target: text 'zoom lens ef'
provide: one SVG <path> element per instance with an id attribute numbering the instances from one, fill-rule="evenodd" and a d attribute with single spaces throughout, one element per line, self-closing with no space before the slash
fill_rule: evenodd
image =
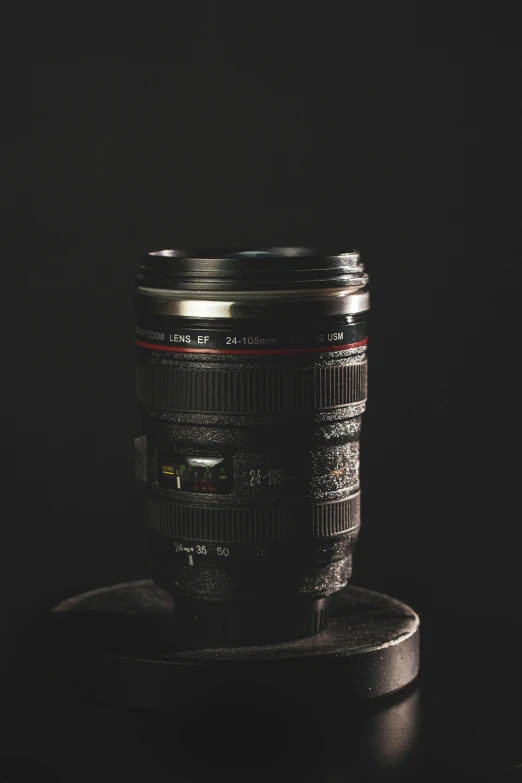
<path id="1" fill-rule="evenodd" d="M 362 415 L 367 394 L 366 319 L 369 306 L 368 281 L 358 254 L 297 248 L 269 248 L 257 250 L 166 250 L 147 254 L 137 278 L 137 391 L 142 420 L 142 435 L 136 439 L 137 475 L 145 484 L 145 520 L 150 543 L 152 579 L 174 597 L 178 627 L 217 642 L 269 642 L 315 634 L 326 626 L 329 598 L 347 584 L 351 574 L 352 554 L 360 524 L 359 443 Z"/>

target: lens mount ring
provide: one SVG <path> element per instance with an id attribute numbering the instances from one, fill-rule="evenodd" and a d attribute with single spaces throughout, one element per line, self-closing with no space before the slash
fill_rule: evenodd
<path id="1" fill-rule="evenodd" d="M 269 291 L 238 291 L 222 292 L 157 289 L 138 286 L 137 307 L 138 313 L 143 313 L 200 318 L 235 318 L 276 317 L 290 312 L 294 314 L 306 312 L 307 317 L 356 314 L 369 310 L 369 293 L 364 286 L 349 286 L 345 288 Z"/>

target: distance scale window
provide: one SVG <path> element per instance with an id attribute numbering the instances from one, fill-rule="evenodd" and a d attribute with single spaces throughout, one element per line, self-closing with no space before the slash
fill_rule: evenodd
<path id="1" fill-rule="evenodd" d="M 230 494 L 233 489 L 233 469 L 231 457 L 213 456 L 201 456 L 185 455 L 159 450 L 158 455 L 158 486 L 172 490 L 203 494 Z"/>

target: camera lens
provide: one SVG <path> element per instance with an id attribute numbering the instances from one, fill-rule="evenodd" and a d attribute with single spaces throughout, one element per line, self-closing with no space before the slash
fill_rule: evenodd
<path id="1" fill-rule="evenodd" d="M 255 643 L 299 638 L 318 632 L 326 626 L 329 599 L 350 580 L 353 550 L 360 524 L 359 439 L 367 389 L 366 316 L 369 307 L 368 280 L 357 253 L 285 247 L 260 249 L 166 250 L 147 254 L 137 277 L 137 391 L 143 432 L 136 440 L 137 475 L 145 484 L 145 522 L 150 544 L 151 578 L 174 597 L 176 623 L 188 632 L 219 643 Z"/>

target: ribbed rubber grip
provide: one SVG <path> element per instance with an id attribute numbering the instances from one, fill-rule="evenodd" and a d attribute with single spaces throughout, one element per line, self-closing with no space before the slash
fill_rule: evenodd
<path id="1" fill-rule="evenodd" d="M 288 413 L 305 410 L 326 409 L 364 401 L 367 395 L 367 360 L 359 363 L 310 368 L 272 369 L 205 370 L 149 364 L 138 364 L 137 387 L 137 397 L 141 403 L 154 407 L 182 411 L 230 413 Z"/>
<path id="2" fill-rule="evenodd" d="M 360 523 L 360 493 L 340 501 L 289 508 L 248 508 L 183 505 L 155 496 L 146 496 L 145 507 L 145 517 L 148 528 L 165 536 L 189 540 L 244 543 L 261 543 L 277 541 L 286 541 L 309 532 L 310 537 L 321 538 L 337 535 L 357 529 Z"/>

